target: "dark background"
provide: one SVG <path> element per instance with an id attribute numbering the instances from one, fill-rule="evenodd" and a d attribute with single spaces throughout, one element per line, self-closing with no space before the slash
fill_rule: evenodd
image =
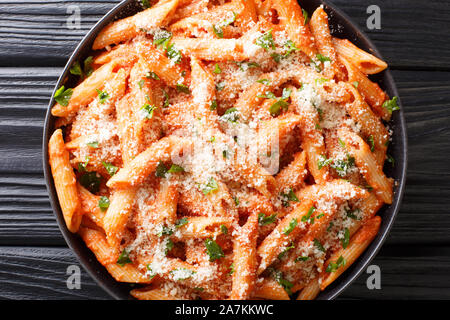
<path id="1" fill-rule="evenodd" d="M 0 0 L 0 299 L 106 299 L 110 297 L 82 270 L 81 290 L 68 290 L 66 284 L 68 265 L 79 265 L 77 259 L 67 246 L 57 226 L 48 198 L 43 176 L 41 147 L 43 122 L 49 99 L 57 79 L 73 49 L 93 24 L 119 1 Z M 347 13 L 371 38 L 389 64 L 399 89 L 407 124 L 409 144 L 409 157 L 407 185 L 402 207 L 387 241 L 373 262 L 381 268 L 381 290 L 367 290 L 366 283 L 368 275 L 364 273 L 341 295 L 339 299 L 450 299 L 450 68 L 450 1 L 426 0 L 402 0 L 390 1 L 368 0 L 335 0 L 330 1 Z M 367 6 L 377 4 L 381 9 L 381 30 L 368 30 L 366 26 Z M 81 29 L 70 30 L 65 26 L 69 15 L 66 8 L 75 4 L 81 9 Z"/>

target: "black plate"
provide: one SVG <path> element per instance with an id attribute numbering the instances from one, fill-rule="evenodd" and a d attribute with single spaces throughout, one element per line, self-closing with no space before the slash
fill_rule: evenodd
<path id="1" fill-rule="evenodd" d="M 386 239 L 399 209 L 405 186 L 407 162 L 407 148 L 406 127 L 401 105 L 399 100 L 400 111 L 394 112 L 392 121 L 390 125 L 393 130 L 393 141 L 390 145 L 388 152 L 395 158 L 395 167 L 386 166 L 385 171 L 388 176 L 395 178 L 396 183 L 394 199 L 392 205 L 383 207 L 378 213 L 383 218 L 380 231 L 372 243 L 353 265 L 317 297 L 322 300 L 334 299 L 351 283 L 355 280 L 368 265 L 377 253 Z M 79 236 L 71 233 L 66 227 L 57 196 L 48 161 L 48 141 L 53 131 L 55 118 L 51 115 L 50 110 L 54 103 L 53 94 L 48 107 L 46 116 L 43 137 L 43 156 L 44 172 L 51 203 L 60 229 L 68 245 L 75 253 L 82 265 L 101 287 L 116 299 L 131 299 L 129 292 L 131 288 L 130 285 L 115 281 L 98 261 Z M 69 72 L 70 66 L 76 61 L 87 57 L 94 39 L 101 29 L 113 20 L 130 16 L 142 10 L 138 0 L 125 0 L 116 6 L 99 21 L 87 34 L 74 51 L 57 83 L 53 93 L 63 84 L 70 87 L 74 85 L 76 80 Z M 301 0 L 301 6 L 311 14 L 322 3 L 330 18 L 330 24 L 334 36 L 348 39 L 361 48 L 383 59 L 378 51 L 366 35 L 357 28 L 344 13 L 333 5 L 317 0 Z M 385 71 L 373 77 L 390 96 L 399 96 L 394 82 L 389 70 Z"/>

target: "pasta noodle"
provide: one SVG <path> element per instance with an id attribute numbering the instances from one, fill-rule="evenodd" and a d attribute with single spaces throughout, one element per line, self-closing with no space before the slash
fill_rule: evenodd
<path id="1" fill-rule="evenodd" d="M 116 281 L 139 284 L 129 294 L 139 300 L 194 299 L 241 299 L 312 300 L 341 274 L 364 252 L 377 233 L 382 219 L 376 214 L 383 205 L 393 203 L 393 181 L 384 174 L 383 167 L 391 133 L 384 124 L 398 108 L 396 97 L 391 98 L 367 76 L 382 71 L 387 67 L 385 62 L 358 48 L 349 41 L 332 37 L 326 11 L 322 6 L 310 15 L 294 0 L 242 0 L 220 1 L 186 0 L 152 0 L 152 6 L 130 17 L 115 21 L 100 31 L 91 48 L 96 51 L 86 62 L 75 88 L 60 87 L 55 94 L 55 103 L 51 110 L 57 125 L 48 145 L 49 160 L 60 205 L 68 230 L 79 235 L 96 257 Z"/>

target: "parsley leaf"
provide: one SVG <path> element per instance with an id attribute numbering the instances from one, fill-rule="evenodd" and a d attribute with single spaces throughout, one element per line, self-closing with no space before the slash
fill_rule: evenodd
<path id="1" fill-rule="evenodd" d="M 382 106 L 384 108 L 390 113 L 394 112 L 392 111 L 400 110 L 400 108 L 398 105 L 398 97 L 396 96 L 394 96 L 393 99 L 385 101 Z"/>
<path id="2" fill-rule="evenodd" d="M 220 225 L 221 232 L 225 235 L 228 234 L 228 229 L 225 225 L 221 224 L 223 225 Z"/>
<path id="3" fill-rule="evenodd" d="M 298 220 L 295 218 L 291 220 L 288 226 L 284 228 L 282 232 L 284 233 L 282 234 L 289 235 L 291 233 L 298 224 Z"/>
<path id="4" fill-rule="evenodd" d="M 257 80 L 257 82 L 265 85 L 269 85 L 270 84 L 270 80 L 266 79 L 261 79 Z"/>
<path id="5" fill-rule="evenodd" d="M 327 166 L 331 164 L 333 160 L 334 159 L 327 159 L 324 155 L 319 156 L 319 157 L 317 165 L 318 165 L 318 169 L 321 170 L 322 168 Z"/>
<path id="6" fill-rule="evenodd" d="M 157 107 L 153 105 L 147 103 L 143 105 L 140 110 L 142 111 L 146 119 L 152 119 L 154 111 Z"/>
<path id="7" fill-rule="evenodd" d="M 170 31 L 164 30 L 159 31 L 161 32 L 155 33 L 155 34 L 153 38 L 153 44 L 158 47 L 162 47 L 162 48 L 166 49 L 172 37 L 172 33 Z"/>
<path id="8" fill-rule="evenodd" d="M 337 262 L 330 262 L 325 271 L 329 273 L 337 271 L 337 269 L 341 267 L 341 266 L 345 266 L 346 262 L 346 260 L 341 256 L 335 261 Z"/>
<path id="9" fill-rule="evenodd" d="M 131 259 L 129 257 L 129 253 L 125 248 L 120 255 L 117 261 L 117 264 L 123 267 L 126 264 L 132 263 Z"/>
<path id="10" fill-rule="evenodd" d="M 275 49 L 275 45 L 271 31 L 272 31 L 272 29 L 262 35 L 256 39 L 255 44 L 261 47 L 265 50 L 267 51 L 270 49 L 276 50 Z"/>
<path id="11" fill-rule="evenodd" d="M 186 94 L 190 94 L 190 90 L 188 86 L 184 84 L 177 84 L 176 87 L 178 91 Z"/>
<path id="12" fill-rule="evenodd" d="M 104 104 L 110 97 L 108 93 L 106 91 L 102 91 L 98 89 L 96 89 L 96 90 L 98 94 L 99 102 L 100 104 Z"/>
<path id="13" fill-rule="evenodd" d="M 156 177 L 165 178 L 166 175 L 168 170 L 162 161 L 158 162 L 155 172 Z"/>
<path id="14" fill-rule="evenodd" d="M 209 257 L 209 261 L 214 261 L 218 259 L 223 258 L 225 255 L 222 249 L 212 238 L 209 238 L 205 240 L 205 246 L 207 250 L 207 253 Z"/>
<path id="15" fill-rule="evenodd" d="M 170 168 L 167 172 L 170 173 L 177 173 L 184 172 L 184 168 L 178 165 L 174 164 L 172 164 Z"/>
<path id="16" fill-rule="evenodd" d="M 292 242 L 289 246 L 284 248 L 282 252 L 278 255 L 278 259 L 280 259 L 281 260 L 286 254 L 289 250 L 294 249 L 294 247 L 295 247 L 293 243 Z"/>
<path id="17" fill-rule="evenodd" d="M 258 216 L 258 222 L 260 226 L 264 226 L 272 223 L 275 222 L 277 214 L 273 214 L 269 216 L 267 216 L 263 213 L 259 213 Z"/>
<path id="18" fill-rule="evenodd" d="M 281 200 L 284 207 L 289 207 L 289 201 L 295 202 L 299 202 L 299 200 L 295 194 L 292 188 L 291 187 L 287 193 L 280 193 Z"/>
<path id="19" fill-rule="evenodd" d="M 175 64 L 179 64 L 181 62 L 182 56 L 181 52 L 172 44 L 171 44 L 166 48 L 167 55 Z"/>
<path id="20" fill-rule="evenodd" d="M 105 196 L 101 196 L 98 203 L 98 207 L 102 210 L 100 211 L 106 211 L 108 208 L 110 204 L 110 200 Z"/>
<path id="21" fill-rule="evenodd" d="M 63 106 L 67 106 L 69 103 L 69 101 L 73 93 L 73 89 L 66 89 L 64 88 L 66 87 L 62 86 L 55 92 L 54 97 L 55 101 L 61 105 Z"/>
<path id="22" fill-rule="evenodd" d="M 304 222 L 308 222 L 309 220 L 310 224 L 313 224 L 314 218 L 311 218 L 312 215 L 316 209 L 313 205 L 309 210 L 306 215 L 302 216 L 301 221 Z"/>
<path id="23" fill-rule="evenodd" d="M 344 249 L 347 248 L 348 245 L 350 240 L 350 233 L 348 228 L 345 228 L 344 234 L 344 238 L 342 240 L 341 238 L 342 246 Z"/>
<path id="24" fill-rule="evenodd" d="M 304 19 L 304 25 L 308 24 L 309 20 L 309 15 L 307 11 L 302 8 L 302 12 Z"/>
<path id="25" fill-rule="evenodd" d="M 218 190 L 218 186 L 217 183 L 213 177 L 210 177 L 207 184 L 205 186 L 202 190 L 202 192 L 205 194 L 203 195 L 208 195 L 208 194 Z"/>
<path id="26" fill-rule="evenodd" d="M 292 291 L 291 290 L 293 286 L 293 284 L 284 278 L 282 272 L 273 268 L 269 268 L 268 270 L 269 270 L 272 276 L 283 288 L 289 295 L 292 295 Z"/>
<path id="27" fill-rule="evenodd" d="M 184 217 L 176 221 L 175 226 L 177 228 L 179 228 L 185 225 L 189 222 L 187 217 Z"/>
<path id="28" fill-rule="evenodd" d="M 314 240 L 313 241 L 315 246 L 321 251 L 325 253 L 326 251 L 325 249 L 318 239 L 314 238 Z"/>
<path id="29" fill-rule="evenodd" d="M 317 60 L 323 63 L 328 61 L 329 62 L 333 61 L 328 57 L 324 56 L 321 54 L 317 54 L 316 56 Z"/>
<path id="30" fill-rule="evenodd" d="M 141 0 L 141 3 L 144 9 L 147 9 L 151 7 L 151 5 L 149 1 L 150 0 Z"/>
<path id="31" fill-rule="evenodd" d="M 157 80 L 160 80 L 159 76 L 154 72 L 152 71 L 148 71 L 150 72 L 147 72 L 145 76 L 146 76 L 146 78 Z"/>
<path id="32" fill-rule="evenodd" d="M 112 176 L 117 172 L 118 168 L 119 167 L 114 166 L 113 164 L 102 161 L 102 163 L 109 175 Z"/>
<path id="33" fill-rule="evenodd" d="M 219 65 L 217 64 L 219 63 L 216 63 L 213 71 L 215 74 L 220 74 L 222 71 Z"/>
<path id="34" fill-rule="evenodd" d="M 375 148 L 374 139 L 373 135 L 370 135 L 367 139 L 367 141 L 369 144 L 371 152 L 374 152 Z"/>

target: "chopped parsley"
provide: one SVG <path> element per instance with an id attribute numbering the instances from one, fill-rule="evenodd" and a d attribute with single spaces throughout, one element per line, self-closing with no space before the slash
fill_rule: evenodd
<path id="1" fill-rule="evenodd" d="M 172 164 L 170 168 L 167 172 L 170 173 L 177 173 L 184 172 L 184 168 L 176 164 Z"/>
<path id="2" fill-rule="evenodd" d="M 398 97 L 396 96 L 394 96 L 393 99 L 385 101 L 382 106 L 384 108 L 390 113 L 392 113 L 392 112 L 400 109 L 400 107 L 398 105 Z"/>
<path id="3" fill-rule="evenodd" d="M 169 102 L 169 96 L 167 92 L 163 89 L 162 90 L 164 97 L 163 108 L 169 107 L 170 103 Z"/>
<path id="4" fill-rule="evenodd" d="M 217 64 L 219 63 L 216 63 L 213 71 L 215 74 L 220 74 L 222 71 L 219 65 Z"/>
<path id="5" fill-rule="evenodd" d="M 267 51 L 270 49 L 276 50 L 275 49 L 275 45 L 274 40 L 272 34 L 272 29 L 262 35 L 256 39 L 255 44 L 261 47 L 265 50 Z"/>
<path id="6" fill-rule="evenodd" d="M 110 97 L 110 95 L 105 91 L 101 91 L 103 90 L 96 89 L 98 95 L 99 101 L 100 104 L 104 104 Z"/>
<path id="7" fill-rule="evenodd" d="M 354 167 L 355 162 L 355 158 L 349 155 L 347 155 L 347 159 L 345 160 L 335 160 L 331 166 L 334 170 L 335 169 L 339 176 L 344 177 L 347 173 L 347 172 L 350 168 Z"/>
<path id="8" fill-rule="evenodd" d="M 313 218 L 312 215 L 315 211 L 316 209 L 313 205 L 308 211 L 306 215 L 302 216 L 301 221 L 304 222 L 310 222 L 308 223 L 313 224 L 314 220 L 314 216 Z"/>
<path id="9" fill-rule="evenodd" d="M 183 84 L 177 84 L 176 87 L 178 91 L 186 94 L 190 94 L 190 90 L 188 86 Z"/>
<path id="10" fill-rule="evenodd" d="M 157 234 L 158 237 L 167 236 L 169 236 L 173 234 L 174 232 L 173 228 L 169 227 L 165 225 L 163 225 L 160 232 L 158 233 Z"/>
<path id="11" fill-rule="evenodd" d="M 98 203 L 98 207 L 102 210 L 100 211 L 106 211 L 108 208 L 110 204 L 110 200 L 105 196 L 101 196 Z"/>
<path id="12" fill-rule="evenodd" d="M 213 177 L 210 177 L 207 184 L 205 186 L 202 190 L 202 192 L 205 194 L 203 195 L 207 195 L 218 190 L 218 186 L 217 183 Z"/>
<path id="13" fill-rule="evenodd" d="M 357 209 L 355 210 L 346 210 L 346 215 L 347 217 L 352 219 L 355 220 L 360 220 L 356 214 L 355 216 L 355 212 L 359 212 L 361 210 Z"/>
<path id="14" fill-rule="evenodd" d="M 172 44 L 171 44 L 167 47 L 166 51 L 168 58 L 169 58 L 176 64 L 177 64 L 181 63 L 182 55 L 180 51 Z"/>
<path id="15" fill-rule="evenodd" d="M 168 170 L 162 161 L 158 162 L 155 172 L 156 177 L 165 178 L 166 175 Z"/>
<path id="16" fill-rule="evenodd" d="M 298 224 L 298 220 L 295 218 L 293 218 L 290 222 L 288 226 L 283 229 L 282 233 L 286 235 L 289 235 L 294 229 Z"/>
<path id="17" fill-rule="evenodd" d="M 176 228 L 180 228 L 185 225 L 189 222 L 187 217 L 184 217 L 176 221 L 175 226 Z"/>
<path id="18" fill-rule="evenodd" d="M 88 77 L 92 74 L 93 70 L 92 66 L 93 60 L 93 56 L 90 56 L 85 59 L 83 65 L 83 69 L 81 66 L 80 62 L 76 61 L 73 66 L 69 70 L 71 74 L 80 76 L 81 79 L 84 79 Z"/>
<path id="19" fill-rule="evenodd" d="M 235 123 L 239 120 L 239 114 L 238 110 L 234 107 L 227 109 L 222 117 L 222 119 L 226 120 L 230 122 Z"/>
<path id="20" fill-rule="evenodd" d="M 265 85 L 269 85 L 271 81 L 267 79 L 260 79 L 258 80 L 257 81 L 257 82 Z"/>
<path id="21" fill-rule="evenodd" d="M 220 225 L 221 232 L 225 235 L 228 234 L 228 229 L 225 225 L 221 224 L 223 225 Z"/>
<path id="22" fill-rule="evenodd" d="M 345 266 L 346 262 L 346 260 L 341 256 L 335 261 L 337 262 L 330 262 L 325 271 L 329 273 L 337 271 L 337 269 L 341 267 L 341 266 Z"/>
<path id="23" fill-rule="evenodd" d="M 114 166 L 113 164 L 102 161 L 102 163 L 104 167 L 110 176 L 112 176 L 117 172 L 118 168 L 119 167 Z"/>
<path id="24" fill-rule="evenodd" d="M 348 228 L 345 228 L 344 234 L 344 238 L 342 240 L 341 238 L 342 246 L 344 249 L 347 248 L 348 245 L 350 240 L 350 233 Z"/>
<path id="25" fill-rule="evenodd" d="M 314 240 L 313 241 L 315 246 L 321 251 L 325 253 L 326 251 L 322 244 L 321 243 L 318 239 L 314 238 Z"/>
<path id="26" fill-rule="evenodd" d="M 309 20 L 309 15 L 307 11 L 302 8 L 302 12 L 304 19 L 304 25 L 308 24 Z"/>
<path id="27" fill-rule="evenodd" d="M 150 72 L 147 72 L 145 76 L 146 76 L 146 78 L 157 80 L 160 80 L 159 76 L 154 72 L 152 71 L 148 71 Z"/>
<path id="28" fill-rule="evenodd" d="M 212 26 L 213 30 L 213 31 L 218 38 L 223 38 L 223 27 L 225 27 L 235 22 L 237 15 L 235 12 L 232 12 L 234 16 L 221 22 Z"/>
<path id="29" fill-rule="evenodd" d="M 292 294 L 291 288 L 292 289 L 294 285 L 289 281 L 284 278 L 282 272 L 273 268 L 269 268 L 268 270 L 269 270 L 272 276 L 283 288 L 289 295 L 293 295 Z"/>
<path id="30" fill-rule="evenodd" d="M 327 159 L 324 155 L 319 156 L 319 157 L 317 165 L 318 165 L 318 169 L 320 170 L 324 167 L 328 166 L 329 165 L 333 162 L 333 159 Z"/>
<path id="31" fill-rule="evenodd" d="M 197 272 L 186 268 L 179 268 L 177 269 L 171 270 L 170 272 L 172 276 L 175 281 L 180 281 L 185 280 L 192 277 L 192 276 Z"/>
<path id="32" fill-rule="evenodd" d="M 258 216 L 258 222 L 260 226 L 264 226 L 275 222 L 276 218 L 276 216 L 278 215 L 274 214 L 267 216 L 263 213 L 259 213 Z"/>
<path id="33" fill-rule="evenodd" d="M 154 110 L 157 108 L 156 106 L 145 103 L 141 108 L 140 110 L 142 111 L 146 119 L 152 119 L 153 117 Z"/>
<path id="34" fill-rule="evenodd" d="M 367 139 L 367 141 L 369 144 L 371 152 L 374 152 L 375 148 L 374 138 L 373 135 L 370 135 Z"/>
<path id="35" fill-rule="evenodd" d="M 144 9 L 147 9 L 151 7 L 150 1 L 148 0 L 141 0 L 141 3 Z"/>
<path id="36" fill-rule="evenodd" d="M 205 246 L 209 257 L 209 261 L 214 261 L 218 259 L 222 258 L 225 256 L 223 251 L 221 247 L 211 238 L 209 238 L 205 240 Z"/>
<path id="37" fill-rule="evenodd" d="M 282 252 L 278 255 L 278 259 L 280 259 L 280 260 L 285 256 L 288 251 L 295 248 L 294 244 L 292 242 L 289 246 L 284 248 Z"/>
<path id="38" fill-rule="evenodd" d="M 214 100 L 211 102 L 210 109 L 211 111 L 216 110 L 218 106 L 217 102 L 218 101 Z"/>
<path id="39" fill-rule="evenodd" d="M 230 270 L 228 274 L 231 275 L 235 272 L 235 268 L 234 263 L 232 263 L 229 268 Z"/>
<path id="40" fill-rule="evenodd" d="M 73 93 L 73 89 L 68 88 L 66 90 L 64 86 L 62 86 L 55 92 L 54 97 L 55 101 L 61 105 L 64 106 L 68 106 L 69 102 L 70 99 Z"/>
<path id="41" fill-rule="evenodd" d="M 357 81 L 355 81 L 352 83 L 355 88 L 358 88 L 359 84 L 359 82 Z"/>
<path id="42" fill-rule="evenodd" d="M 289 203 L 290 201 L 295 202 L 299 202 L 299 200 L 295 194 L 292 188 L 291 187 L 287 193 L 280 193 L 281 200 L 284 207 L 289 207 L 290 204 Z"/>
<path id="43" fill-rule="evenodd" d="M 306 261 L 310 258 L 307 256 L 301 256 L 297 257 L 294 261 L 295 262 Z"/>
<path id="44" fill-rule="evenodd" d="M 129 253 L 125 248 L 120 255 L 117 261 L 117 264 L 123 267 L 126 264 L 132 263 L 131 259 L 129 257 Z"/>
<path id="45" fill-rule="evenodd" d="M 161 31 L 155 34 L 153 38 L 153 44 L 158 47 L 163 47 L 161 48 L 166 49 L 172 37 L 172 33 L 169 31 L 165 30 L 161 30 Z"/>
<path id="46" fill-rule="evenodd" d="M 286 49 L 286 53 L 284 53 L 283 57 L 286 58 L 293 52 L 298 51 L 301 49 L 297 48 L 294 42 L 290 40 L 287 40 L 284 45 L 285 49 Z"/>
<path id="47" fill-rule="evenodd" d="M 169 238 L 166 238 L 166 246 L 164 252 L 167 257 L 167 254 L 173 249 L 174 245 L 173 241 Z"/>
<path id="48" fill-rule="evenodd" d="M 226 84 L 225 82 L 221 82 L 216 84 L 216 89 L 217 91 L 221 91 L 225 88 Z"/>
<path id="49" fill-rule="evenodd" d="M 323 63 L 328 61 L 329 62 L 333 61 L 328 57 L 324 56 L 320 54 L 317 54 L 316 56 L 317 60 Z"/>
<path id="50" fill-rule="evenodd" d="M 395 160 L 391 155 L 387 154 L 386 157 L 387 157 L 386 160 L 388 162 L 394 167 L 395 165 Z"/>
<path id="51" fill-rule="evenodd" d="M 88 164 L 90 160 L 90 158 L 88 157 L 84 158 L 86 159 L 85 162 L 82 162 L 78 163 L 78 171 L 81 172 L 86 172 L 86 169 Z"/>

